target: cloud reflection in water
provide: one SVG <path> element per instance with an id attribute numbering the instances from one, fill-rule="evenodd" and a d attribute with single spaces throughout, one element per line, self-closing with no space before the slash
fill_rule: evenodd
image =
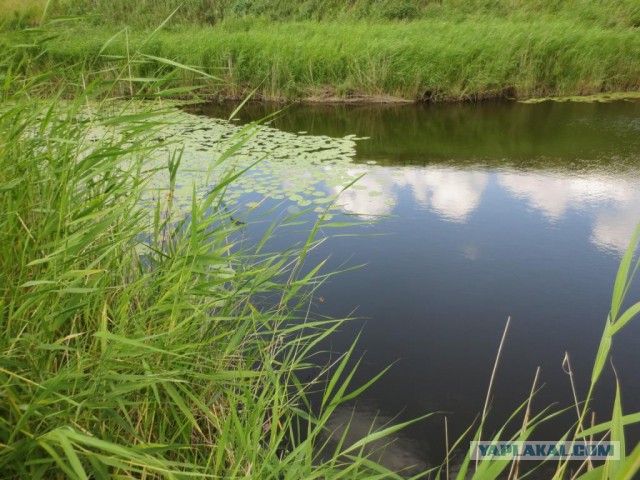
<path id="1" fill-rule="evenodd" d="M 487 171 L 437 166 L 396 168 L 392 167 L 354 167 L 347 171 L 352 178 L 365 174 L 355 187 L 341 194 L 339 202 L 344 211 L 368 218 L 392 214 L 403 190 L 410 190 L 413 201 L 421 208 L 437 214 L 442 220 L 458 223 L 466 223 L 481 205 L 483 196 L 488 189 L 497 189 L 515 199 L 524 201 L 531 210 L 553 223 L 560 222 L 573 212 L 587 215 L 591 222 L 590 241 L 599 248 L 620 253 L 626 249 L 632 232 L 640 217 L 640 192 L 638 179 L 624 175 L 609 175 L 597 171 L 577 174 L 570 172 Z"/>

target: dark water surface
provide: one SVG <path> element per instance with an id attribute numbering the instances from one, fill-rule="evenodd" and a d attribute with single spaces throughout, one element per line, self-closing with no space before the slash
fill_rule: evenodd
<path id="1" fill-rule="evenodd" d="M 372 188 L 348 190 L 341 198 L 342 211 L 366 220 L 383 215 L 375 224 L 351 228 L 357 235 L 332 238 L 317 252 L 318 258 L 330 256 L 329 268 L 366 264 L 363 268 L 344 273 L 321 287 L 315 307 L 317 315 L 344 317 L 352 314 L 366 321 L 349 323 L 330 343 L 335 352 L 343 351 L 361 330 L 358 353 L 365 355 L 357 381 L 363 381 L 393 363 L 393 368 L 360 399 L 354 422 L 369 422 L 376 412 L 386 418 L 408 419 L 433 411 L 446 412 L 407 430 L 410 447 L 400 446 L 407 456 L 430 462 L 438 461 L 443 454 L 445 413 L 452 437 L 464 430 L 481 411 L 506 317 L 513 317 L 496 380 L 488 432 L 499 426 L 528 395 L 536 369 L 540 365 L 542 389 L 533 403 L 536 411 L 557 401 L 557 408 L 571 406 L 572 398 L 569 379 L 561 367 L 565 352 L 569 353 L 579 395 L 583 399 L 607 313 L 617 266 L 640 216 L 640 102 L 610 103 L 546 103 L 531 105 L 510 103 L 421 106 L 293 106 L 284 110 L 270 125 L 287 132 L 338 137 L 353 134 L 370 138 L 358 142 L 352 170 L 366 174 L 359 184 Z M 640 411 L 640 319 L 626 328 L 613 342 L 613 360 L 622 384 L 624 412 Z M 609 419 L 614 391 L 609 367 L 593 403 L 600 420 Z M 576 419 L 573 409 L 540 431 L 538 439 L 555 440 Z M 241 123 L 259 119 L 281 107 L 250 104 L 239 115 Z M 203 106 L 200 113 L 226 119 L 233 106 Z M 637 283 L 629 294 L 631 300 L 640 301 L 640 289 Z"/>

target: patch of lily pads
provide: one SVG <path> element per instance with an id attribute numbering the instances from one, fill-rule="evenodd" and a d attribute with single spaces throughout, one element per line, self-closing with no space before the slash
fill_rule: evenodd
<path id="1" fill-rule="evenodd" d="M 530 104 L 546 102 L 569 102 L 592 103 L 604 103 L 616 101 L 635 101 L 640 100 L 640 92 L 610 92 L 591 95 L 579 96 L 569 96 L 547 97 L 533 98 L 521 100 L 518 102 Z"/>
<path id="2" fill-rule="evenodd" d="M 370 162 L 365 169 L 355 164 L 356 142 L 362 139 L 350 134 L 341 138 L 286 132 L 261 124 L 242 126 L 232 121 L 201 116 L 182 110 L 179 105 L 163 101 L 160 105 L 142 102 L 106 101 L 99 105 L 86 105 L 73 113 L 76 122 L 86 123 L 89 127 L 79 159 L 85 156 L 105 137 L 125 135 L 129 132 L 141 131 L 152 148 L 127 160 L 137 162 L 143 159 L 142 169 L 151 175 L 142 196 L 142 201 L 149 204 L 151 213 L 156 204 L 171 197 L 171 205 L 176 214 L 189 214 L 194 194 L 201 199 L 230 175 L 239 174 L 225 187 L 224 198 L 225 208 L 238 213 L 254 210 L 265 203 L 269 209 L 280 202 L 285 212 L 298 213 L 304 210 L 322 215 L 326 221 L 339 212 L 360 213 L 347 206 L 348 200 L 339 196 L 346 187 L 373 198 L 384 189 L 383 175 L 371 175 L 367 181 L 358 182 L 362 174 L 382 168 Z M 179 158 L 180 162 L 172 180 L 169 166 Z M 153 122 L 155 129 L 140 128 L 142 123 Z"/>
<path id="3" fill-rule="evenodd" d="M 230 172 L 243 173 L 227 186 L 224 200 L 229 206 L 255 208 L 264 200 L 284 201 L 318 213 L 340 210 L 340 202 L 336 195 L 360 176 L 353 169 L 357 138 L 352 135 L 341 138 L 284 132 L 265 125 L 239 126 L 230 121 L 195 115 L 172 107 L 162 116 L 167 124 L 162 130 L 161 140 L 169 143 L 156 152 L 149 167 L 158 169 L 151 182 L 148 199 L 153 201 L 170 187 L 169 170 L 162 167 L 176 151 L 181 151 L 181 162 L 175 183 L 174 206 L 188 212 L 195 185 L 197 195 L 203 196 Z M 355 188 L 370 188 L 357 184 Z"/>

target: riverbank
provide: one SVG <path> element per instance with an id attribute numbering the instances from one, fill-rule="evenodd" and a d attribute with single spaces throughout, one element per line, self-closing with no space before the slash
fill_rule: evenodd
<path id="1" fill-rule="evenodd" d="M 185 144 L 166 132 L 189 121 L 164 102 L 112 102 L 100 82 L 83 84 L 83 80 L 97 74 L 117 76 L 118 72 L 79 70 L 73 100 L 60 100 L 60 91 L 39 102 L 41 84 L 64 74 L 56 71 L 36 77 L 21 72 L 21 45 L 0 50 L 0 70 L 5 76 L 0 88 L 0 277 L 0 441 L 0 469 L 7 478 L 202 478 L 366 478 L 374 475 L 401 478 L 366 458 L 359 446 L 340 445 L 320 459 L 317 446 L 326 437 L 325 426 L 338 407 L 368 386 L 352 384 L 352 346 L 330 368 L 316 361 L 317 344 L 345 323 L 315 315 L 316 287 L 333 274 L 307 257 L 321 241 L 320 225 L 327 225 L 329 217 L 318 214 L 303 243 L 279 252 L 244 243 L 247 209 L 240 210 L 230 200 L 227 190 L 243 172 L 229 169 L 226 163 L 257 130 L 249 126 L 217 142 L 203 173 L 180 185 Z M 298 214 L 275 220 L 262 242 L 277 237 L 287 222 L 300 222 Z M 192 196 L 186 206 L 181 203 L 181 189 L 204 193 Z M 378 440 L 385 433 L 375 432 L 369 440 Z"/>
<path id="2" fill-rule="evenodd" d="M 591 95 L 606 92 L 636 92 L 640 90 L 640 37 L 636 28 L 624 26 L 607 26 L 561 17 L 501 18 L 475 16 L 455 21 L 448 19 L 429 19 L 406 22 L 356 21 L 292 21 L 277 23 L 255 18 L 224 21 L 214 26 L 178 25 L 155 32 L 147 29 L 107 27 L 75 23 L 67 27 L 59 25 L 45 33 L 56 35 L 29 63 L 29 68 L 39 72 L 90 64 L 95 72 L 110 67 L 115 62 L 137 53 L 146 56 L 132 64 L 127 74 L 131 79 L 129 93 L 136 91 L 141 81 L 167 72 L 168 65 L 153 58 L 158 57 L 193 66 L 210 76 L 182 68 L 174 79 L 174 87 L 192 87 L 203 97 L 216 100 L 241 99 L 252 93 L 255 99 L 274 101 L 309 101 L 322 102 L 475 101 L 499 98 L 529 99 L 538 97 Z M 11 43 L 13 32 L 3 34 L 3 43 Z"/>
<path id="3" fill-rule="evenodd" d="M 323 18 L 321 23 L 291 15 L 281 24 L 264 17 L 226 18 L 208 25 L 184 15 L 155 32 L 155 17 L 140 20 L 149 2 L 90 2 L 111 15 L 101 28 L 92 17 L 35 27 L 37 18 L 20 19 L 0 36 L 0 180 L 0 278 L 0 384 L 0 470 L 11 478 L 176 478 L 213 476 L 223 478 L 402 478 L 368 458 L 368 447 L 407 425 L 391 425 L 381 431 L 367 428 L 356 443 L 333 442 L 327 455 L 320 451 L 344 408 L 372 383 L 355 376 L 356 350 L 349 339 L 330 359 L 317 355 L 324 341 L 347 323 L 331 320 L 317 306 L 326 300 L 316 288 L 337 272 L 310 252 L 323 242 L 322 232 L 348 224 L 330 221 L 329 198 L 316 195 L 303 183 L 325 168 L 297 152 L 287 140 L 299 139 L 304 147 L 319 152 L 334 173 L 340 158 L 304 135 L 263 135 L 254 154 L 269 168 L 280 167 L 292 181 L 286 185 L 241 180 L 254 161 L 241 164 L 239 150 L 258 129 L 237 127 L 232 135 L 213 135 L 212 126 L 186 119 L 178 133 L 172 129 L 180 120 L 164 101 L 138 102 L 142 98 L 241 98 L 255 89 L 257 98 L 278 100 L 447 101 L 638 90 L 638 37 L 632 18 L 541 14 L 445 15 L 396 22 L 381 16 Z M 582 423 L 591 413 L 592 393 L 606 367 L 613 338 L 640 310 L 624 298 L 639 267 L 633 249 L 637 233 L 617 275 L 610 313 L 579 414 Z M 272 240 L 292 227 L 303 229 L 303 210 L 287 208 L 254 244 L 245 241 L 251 213 L 261 202 L 239 203 L 234 193 L 248 184 L 255 193 L 296 193 L 299 207 L 314 217 L 301 242 L 289 249 L 272 249 Z M 430 133 L 442 143 L 443 157 L 452 158 L 448 145 L 482 155 L 480 138 L 497 143 L 508 153 L 511 128 L 487 128 L 488 134 L 464 111 L 469 128 L 459 129 L 459 141 L 436 132 L 452 132 L 452 122 L 430 116 L 412 138 Z M 566 432 L 574 441 L 596 433 L 624 445 L 624 425 L 640 421 L 638 413 L 624 415 L 618 390 L 613 412 L 587 431 Z M 606 475 L 632 479 L 640 464 L 640 445 L 623 461 L 581 465 L 586 479 Z M 433 183 L 415 182 L 422 192 L 435 183 L 445 194 L 437 198 L 443 213 L 453 197 L 475 202 L 471 188 L 452 189 L 446 177 L 436 175 Z M 555 421 L 549 410 L 529 410 L 530 398 L 517 441 L 523 440 L 544 421 Z M 464 473 L 472 465 L 464 438 L 440 448 Z M 476 468 L 475 478 L 495 478 L 510 464 L 485 458 Z M 488 439 L 492 430 L 485 421 L 492 392 L 490 387 L 475 438 Z M 207 142 L 208 152 L 187 148 L 186 131 Z M 530 123 L 530 131 L 556 128 L 547 115 Z M 278 160 L 277 149 L 297 159 L 298 172 Z M 381 192 L 355 187 L 368 200 L 382 197 Z M 479 251 L 465 242 L 465 259 L 476 260 Z M 340 137 L 353 132 L 332 119 Z M 336 195 L 352 181 L 327 187 Z M 563 477 L 568 464 L 561 461 L 556 478 Z M 179 172 L 187 173 L 189 185 L 179 184 Z M 460 329 L 460 344 L 470 338 L 469 331 Z M 529 144 L 539 154 L 541 144 L 535 137 Z M 522 185 L 521 177 L 512 177 L 507 186 Z M 403 257 L 394 267 L 406 260 L 406 250 L 393 246 Z M 498 335 L 483 343 L 491 350 Z M 200 171 L 190 167 L 196 160 L 204 165 Z M 238 167 L 223 174 L 213 168 Z M 466 211 L 453 208 L 454 220 Z M 534 293 L 521 304 L 533 304 Z"/>

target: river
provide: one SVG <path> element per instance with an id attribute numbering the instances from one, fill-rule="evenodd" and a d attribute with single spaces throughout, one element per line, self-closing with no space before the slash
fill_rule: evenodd
<path id="1" fill-rule="evenodd" d="M 444 412 L 405 431 L 414 455 L 429 463 L 442 458 L 446 415 L 451 439 L 464 430 L 481 411 L 506 318 L 512 317 L 495 382 L 488 431 L 493 431 L 528 397 L 537 366 L 541 371 L 534 411 L 555 403 L 555 409 L 572 406 L 570 379 L 561 366 L 566 352 L 569 356 L 579 398 L 584 398 L 599 341 L 610 304 L 616 270 L 640 216 L 640 101 L 607 103 L 496 103 L 441 105 L 292 105 L 246 104 L 235 123 L 255 121 L 279 111 L 269 126 L 298 136 L 359 137 L 347 171 L 360 180 L 340 196 L 333 220 L 364 222 L 328 232 L 342 234 L 328 240 L 312 254 L 315 260 L 328 257 L 327 270 L 364 265 L 327 280 L 315 294 L 314 315 L 339 317 L 354 316 L 361 320 L 350 322 L 324 347 L 339 354 L 360 334 L 356 355 L 364 357 L 355 380 L 362 382 L 392 364 L 391 369 L 360 398 L 355 409 L 367 418 L 374 414 L 403 421 L 433 411 Z M 640 411 L 640 320 L 629 325 L 613 342 L 613 361 L 622 385 L 624 412 Z M 610 419 L 615 377 L 608 366 L 593 403 L 599 420 Z M 555 441 L 575 419 L 574 409 L 541 429 L 538 438 Z M 226 119 L 234 105 L 200 105 L 193 110 L 200 115 Z M 298 230 L 269 242 L 277 250 L 305 236 Z M 261 238 L 270 222 L 250 220 L 249 237 Z M 279 205 L 275 209 L 298 211 L 287 198 L 266 199 L 264 205 Z M 629 291 L 630 300 L 640 300 L 638 284 Z M 327 185 L 325 191 L 338 194 L 342 187 Z M 262 193 L 247 193 L 253 200 L 262 201 Z"/>

